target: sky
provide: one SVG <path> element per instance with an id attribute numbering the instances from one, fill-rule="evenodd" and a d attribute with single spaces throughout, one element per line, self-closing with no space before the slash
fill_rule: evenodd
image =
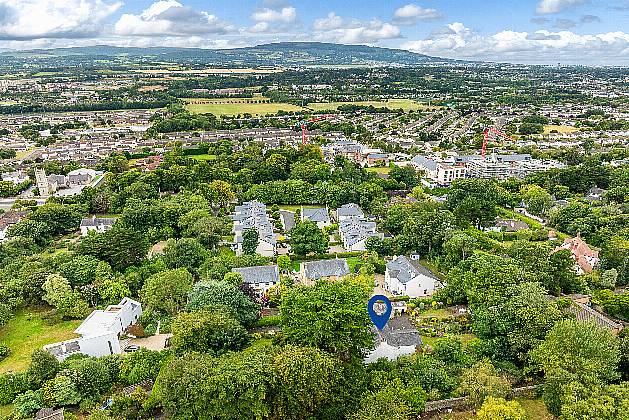
<path id="1" fill-rule="evenodd" d="M 313 0 L 5 0 L 0 0 L 0 50 L 7 50 L 95 45 L 138 46 L 164 46 L 214 48 L 231 48 L 283 41 L 314 41 L 369 45 L 403 49 L 428 55 L 459 59 L 541 64 L 629 65 L 629 0 L 341 0 L 335 1 Z"/>

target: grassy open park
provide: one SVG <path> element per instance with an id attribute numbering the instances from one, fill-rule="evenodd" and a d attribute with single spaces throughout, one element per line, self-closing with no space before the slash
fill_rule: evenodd
<path id="1" fill-rule="evenodd" d="M 429 107 L 427 104 L 418 102 L 410 99 L 387 99 L 389 100 L 377 101 L 367 101 L 345 102 L 314 103 L 308 104 L 308 108 L 314 111 L 336 110 L 339 106 L 344 105 L 374 106 L 375 107 L 387 107 L 393 109 L 401 108 L 405 111 L 418 110 L 425 109 Z M 430 108 L 437 108 L 437 106 L 430 106 Z"/>
<path id="2" fill-rule="evenodd" d="M 5 359 L 0 362 L 0 373 L 11 371 L 21 371 L 27 369 L 30 359 L 32 351 L 45 345 L 77 337 L 73 332 L 81 322 L 81 320 L 65 321 L 52 325 L 47 325 L 42 317 L 42 312 L 38 310 L 20 310 L 4 327 L 0 328 L 0 343 L 7 346 L 11 350 L 11 354 Z"/>
<path id="3" fill-rule="evenodd" d="M 544 128 L 544 134 L 550 134 L 551 132 L 566 133 L 570 133 L 580 131 L 576 128 L 571 126 L 559 125 L 545 125 Z"/>
<path id="4" fill-rule="evenodd" d="M 192 98 L 184 99 L 187 103 L 186 107 L 190 112 L 200 114 L 207 113 L 211 113 L 217 116 L 225 115 L 230 116 L 248 114 L 260 116 L 274 114 L 280 111 L 300 111 L 305 108 L 286 103 L 272 103 L 267 98 L 261 97 L 254 97 L 252 98 L 230 98 L 212 99 Z"/>

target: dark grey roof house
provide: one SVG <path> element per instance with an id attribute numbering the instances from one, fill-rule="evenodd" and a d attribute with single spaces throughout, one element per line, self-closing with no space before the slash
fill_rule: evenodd
<path id="1" fill-rule="evenodd" d="M 323 260 L 306 262 L 301 263 L 301 267 L 300 273 L 303 280 L 316 280 L 324 278 L 338 279 L 351 273 L 350 272 L 346 259 L 342 258 L 338 259 Z"/>
<path id="2" fill-rule="evenodd" d="M 259 266 L 235 268 L 231 271 L 242 274 L 243 282 L 253 285 L 263 283 L 279 283 L 280 278 L 279 275 L 279 270 L 277 265 L 272 265 L 268 266 Z"/>
<path id="3" fill-rule="evenodd" d="M 331 225 L 329 214 L 327 208 L 305 208 L 301 207 L 301 221 L 309 220 L 317 224 L 320 228 Z"/>

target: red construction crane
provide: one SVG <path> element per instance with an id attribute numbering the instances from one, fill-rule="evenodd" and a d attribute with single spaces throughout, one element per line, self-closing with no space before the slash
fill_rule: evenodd
<path id="1" fill-rule="evenodd" d="M 500 131 L 493 127 L 490 127 L 485 130 L 484 135 L 481 154 L 484 160 L 486 153 L 486 149 L 488 141 L 496 137 L 501 137 L 507 140 L 515 141 L 515 139 Z"/>
<path id="2" fill-rule="evenodd" d="M 302 132 L 302 145 L 308 144 L 307 143 L 306 132 L 306 127 L 307 123 L 317 122 L 323 120 L 333 117 L 333 115 L 320 115 L 311 118 L 307 120 L 303 120 L 299 122 Z"/>

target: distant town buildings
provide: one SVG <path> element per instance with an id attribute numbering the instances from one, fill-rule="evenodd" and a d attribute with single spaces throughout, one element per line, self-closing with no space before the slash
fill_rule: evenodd
<path id="1" fill-rule="evenodd" d="M 103 179 L 103 173 L 92 169 L 84 168 L 73 170 L 66 175 L 54 174 L 47 176 L 44 169 L 36 168 L 35 173 L 36 183 L 40 196 L 45 198 L 53 195 L 58 196 L 72 196 L 80 194 L 83 189 L 89 186 L 97 186 Z"/>

